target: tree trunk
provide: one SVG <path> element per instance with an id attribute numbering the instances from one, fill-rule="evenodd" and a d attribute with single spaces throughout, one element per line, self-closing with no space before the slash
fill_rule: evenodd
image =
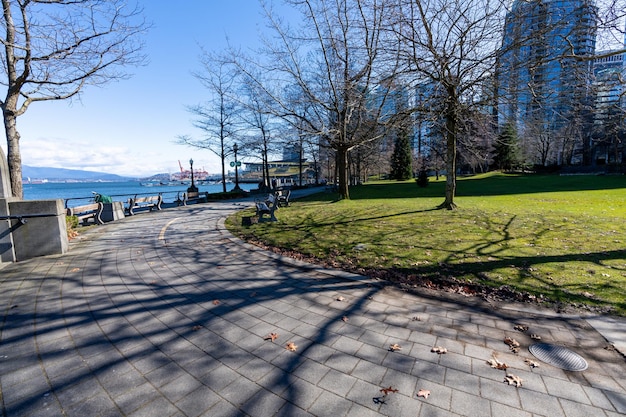
<path id="1" fill-rule="evenodd" d="M 336 150 L 336 160 L 338 175 L 338 189 L 341 199 L 350 199 L 349 192 L 348 161 L 348 149 L 343 147 Z"/>
<path id="2" fill-rule="evenodd" d="M 7 157 L 12 195 L 23 200 L 22 168 L 21 161 L 21 157 L 19 145 L 20 136 L 16 126 L 17 118 L 14 112 L 5 110 L 4 109 L 3 114 L 5 129 L 7 140 Z"/>
<path id="3" fill-rule="evenodd" d="M 454 201 L 456 189 L 456 164 L 457 142 L 456 133 L 457 118 L 455 93 L 449 93 L 448 104 L 447 103 L 448 108 L 446 112 L 446 168 L 447 172 L 446 177 L 445 200 L 438 208 L 452 210 L 457 207 Z"/>

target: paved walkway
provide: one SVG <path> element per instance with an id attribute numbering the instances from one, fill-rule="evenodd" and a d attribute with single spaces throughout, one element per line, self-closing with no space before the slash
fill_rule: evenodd
<path id="1" fill-rule="evenodd" d="M 439 298 L 434 294 L 412 295 L 367 279 L 282 259 L 234 239 L 223 227 L 223 217 L 245 204 L 233 202 L 182 207 L 136 216 L 93 229 L 71 244 L 70 253 L 11 264 L 0 270 L 0 382 L 3 416 L 212 416 L 333 416 L 606 416 L 626 415 L 626 362 L 618 352 L 606 349 L 607 341 L 584 319 L 482 304 L 470 298 Z M 544 363 L 534 369 L 525 364 L 532 333 L 576 351 L 588 361 L 590 367 L 582 372 L 567 372 Z M 508 336 L 521 342 L 521 353 L 513 355 L 502 341 Z M 485 362 L 494 356 L 511 367 L 506 371 L 493 369 Z M 523 378 L 519 388 L 503 383 L 507 372 Z M 433 345 L 447 348 L 448 353 L 440 355 L 431 352 Z M 526 334 L 513 329 L 518 323 L 530 326 Z M 264 339 L 273 332 L 278 335 L 275 341 Z M 418 395 L 422 389 L 430 391 L 428 398 Z M 295 352 L 284 348 L 293 341 Z M 402 349 L 389 350 L 394 343 Z"/>

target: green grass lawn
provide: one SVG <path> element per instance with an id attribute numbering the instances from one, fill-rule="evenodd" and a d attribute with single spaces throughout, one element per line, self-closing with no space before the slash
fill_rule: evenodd
<path id="1" fill-rule="evenodd" d="M 457 187 L 457 211 L 435 210 L 443 200 L 445 180 L 434 181 L 426 188 L 419 188 L 415 182 L 378 182 L 351 188 L 351 201 L 336 201 L 336 195 L 322 193 L 294 203 L 277 211 L 278 222 L 241 227 L 241 216 L 251 216 L 254 211 L 246 210 L 227 219 L 229 230 L 245 239 L 299 253 L 337 267 L 412 284 L 431 286 L 451 282 L 471 293 L 480 288 L 508 288 L 552 301 L 610 309 L 613 314 L 626 315 L 626 176 L 550 176 L 490 174 L 459 179 Z"/>

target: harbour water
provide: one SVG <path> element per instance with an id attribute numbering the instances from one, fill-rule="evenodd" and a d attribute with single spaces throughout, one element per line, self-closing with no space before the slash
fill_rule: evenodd
<path id="1" fill-rule="evenodd" d="M 87 204 L 93 201 L 94 193 L 111 196 L 113 201 L 120 201 L 125 202 L 134 195 L 144 196 L 162 194 L 164 202 L 173 202 L 189 188 L 189 184 L 171 185 L 159 185 L 143 186 L 137 181 L 130 181 L 126 182 L 76 182 L 60 183 L 24 184 L 24 200 L 33 200 L 62 199 L 70 207 Z M 196 184 L 200 192 L 218 193 L 223 191 L 222 184 Z M 240 184 L 240 188 L 247 190 L 258 188 L 258 184 Z M 226 187 L 228 192 L 234 188 L 234 184 L 230 183 Z"/>

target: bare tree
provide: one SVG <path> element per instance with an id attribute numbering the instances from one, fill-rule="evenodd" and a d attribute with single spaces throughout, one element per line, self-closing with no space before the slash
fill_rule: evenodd
<path id="1" fill-rule="evenodd" d="M 209 150 L 221 159 L 221 167 L 222 189 L 226 193 L 226 158 L 233 153 L 232 147 L 240 126 L 240 120 L 242 108 L 234 98 L 239 88 L 238 79 L 234 70 L 219 56 L 204 51 L 201 58 L 202 70 L 193 74 L 207 90 L 211 98 L 205 103 L 189 107 L 189 111 L 198 118 L 192 124 L 203 132 L 204 137 L 198 139 L 188 135 L 180 136 L 177 142 L 196 148 Z"/>
<path id="2" fill-rule="evenodd" d="M 491 89 L 490 85 L 495 68 L 497 48 L 501 39 L 503 18 L 506 10 L 501 0 L 398 0 L 397 5 L 396 20 L 394 29 L 399 41 L 404 44 L 404 60 L 409 63 L 406 69 L 406 74 L 414 78 L 416 83 L 430 83 L 436 86 L 443 103 L 441 110 L 446 146 L 446 182 L 445 199 L 440 208 L 453 209 L 457 206 L 454 200 L 456 191 L 457 145 L 461 127 L 462 114 L 468 114 L 468 108 L 481 104 L 474 97 L 484 97 Z"/>
<path id="3" fill-rule="evenodd" d="M 20 140 L 16 119 L 23 114 L 33 102 L 68 99 L 79 95 L 86 85 L 102 85 L 114 80 L 128 77 L 122 70 L 124 66 L 144 63 L 141 36 L 148 26 L 141 16 L 141 10 L 123 0 L 2 0 L 3 51 L 1 57 L 3 76 L 0 83 L 6 89 L 0 102 L 7 140 L 7 156 L 13 197 L 23 198 Z"/>
<path id="4" fill-rule="evenodd" d="M 348 155 L 351 150 L 364 143 L 375 140 L 382 135 L 382 129 L 371 129 L 372 122 L 377 126 L 391 123 L 391 118 L 384 113 L 388 90 L 381 88 L 382 81 L 393 75 L 395 62 L 391 60 L 384 62 L 379 52 L 383 28 L 387 23 L 387 2 L 383 0 L 285 0 L 301 13 L 302 23 L 295 29 L 291 28 L 268 9 L 268 21 L 275 37 L 267 43 L 263 52 L 266 61 L 262 62 L 257 57 L 239 65 L 245 71 L 252 66 L 270 77 L 263 82 L 251 77 L 272 101 L 268 108 L 275 115 L 313 136 L 320 137 L 336 156 L 338 187 L 341 198 L 349 199 Z M 303 105 L 291 98 L 300 96 L 307 108 L 307 112 L 302 112 Z M 289 97 L 285 97 L 285 86 L 290 86 Z M 294 95 L 293 89 L 299 90 Z"/>

